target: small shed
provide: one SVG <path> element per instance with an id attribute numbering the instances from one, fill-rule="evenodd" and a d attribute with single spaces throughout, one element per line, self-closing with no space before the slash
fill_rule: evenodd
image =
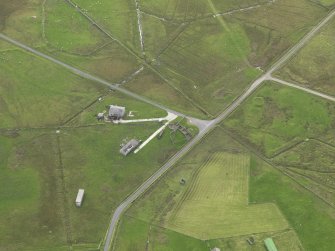
<path id="1" fill-rule="evenodd" d="M 104 120 L 104 113 L 98 113 L 97 118 L 99 121 L 102 120 Z"/>
<path id="2" fill-rule="evenodd" d="M 77 195 L 75 203 L 77 207 L 81 207 L 83 201 L 84 195 L 84 189 L 79 189 Z"/>
<path id="3" fill-rule="evenodd" d="M 110 105 L 109 108 L 109 113 L 108 115 L 109 119 L 114 120 L 119 120 L 123 118 L 125 114 L 126 110 L 125 107 L 118 106 L 114 105 Z"/>
<path id="4" fill-rule="evenodd" d="M 125 156 L 126 156 L 136 149 L 139 145 L 140 145 L 141 141 L 134 139 L 132 139 L 127 143 L 120 149 L 120 153 Z"/>
<path id="5" fill-rule="evenodd" d="M 275 243 L 274 243 L 272 238 L 268 238 L 264 240 L 264 242 L 265 246 L 268 251 L 278 251 L 275 245 Z"/>

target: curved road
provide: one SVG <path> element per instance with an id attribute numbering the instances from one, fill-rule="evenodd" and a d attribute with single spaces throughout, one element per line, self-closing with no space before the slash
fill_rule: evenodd
<path id="1" fill-rule="evenodd" d="M 333 10 L 318 24 L 281 58 L 265 73 L 259 78 L 253 82 L 249 88 L 226 109 L 222 114 L 212 121 L 204 121 L 188 117 L 192 121 L 197 123 L 200 130 L 199 134 L 192 139 L 186 146 L 177 153 L 154 174 L 148 179 L 132 194 L 118 206 L 114 213 L 109 226 L 105 241 L 104 251 L 108 251 L 110 248 L 115 230 L 122 213 L 156 181 L 170 168 L 193 147 L 208 133 L 218 124 L 223 120 L 241 104 L 261 85 L 263 81 L 272 79 L 271 74 L 280 67 L 288 60 L 310 40 L 335 14 L 335 10 Z M 29 47 L 22 43 L 10 38 L 0 32 L 0 38 L 29 52 L 46 59 L 61 66 L 82 77 L 102 84 L 107 86 L 114 90 L 118 91 L 129 96 L 165 110 L 180 116 L 186 116 L 183 114 L 172 110 L 147 98 L 141 96 L 116 85 L 112 84 L 107 81 L 80 70 L 56 59 Z"/>

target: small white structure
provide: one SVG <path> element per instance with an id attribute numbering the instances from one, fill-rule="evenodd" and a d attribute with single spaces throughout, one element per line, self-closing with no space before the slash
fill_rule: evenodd
<path id="1" fill-rule="evenodd" d="M 84 196 L 84 189 L 79 189 L 78 192 L 76 199 L 76 200 L 75 202 L 77 207 L 81 207 Z"/>
<path id="2" fill-rule="evenodd" d="M 222 251 L 218 248 L 216 247 L 211 250 L 212 251 Z"/>
<path id="3" fill-rule="evenodd" d="M 104 113 L 98 113 L 97 118 L 99 121 L 102 120 L 104 120 Z"/>

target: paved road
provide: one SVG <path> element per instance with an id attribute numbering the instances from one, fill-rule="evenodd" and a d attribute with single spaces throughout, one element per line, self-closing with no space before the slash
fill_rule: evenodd
<path id="1" fill-rule="evenodd" d="M 113 236 L 119 220 L 123 212 L 167 171 L 169 169 L 182 157 L 191 149 L 208 133 L 217 125 L 223 120 L 251 95 L 262 83 L 263 81 L 272 79 L 271 74 L 281 66 L 289 59 L 309 41 L 335 14 L 335 9 L 324 19 L 317 25 L 293 47 L 280 59 L 265 73 L 261 77 L 254 81 L 250 87 L 237 99 L 219 116 L 205 125 L 196 137 L 191 140 L 186 146 L 175 155 L 165 164 L 153 175 L 147 180 L 132 194 L 124 201 L 118 206 L 113 215 L 108 232 L 107 233 L 104 249 L 104 251 L 109 251 L 112 241 Z"/>
<path id="2" fill-rule="evenodd" d="M 46 59 L 67 69 L 79 76 L 99 83 L 109 87 L 109 88 L 113 90 L 118 91 L 126 95 L 154 106 L 181 117 L 185 117 L 193 121 L 195 126 L 196 125 L 200 130 L 209 123 L 209 121 L 197 119 L 193 117 L 171 109 L 159 103 L 145 97 L 132 92 L 126 89 L 119 86 L 119 84 L 111 83 L 105 80 L 74 67 L 54 58 L 36 50 L 16 40 L 9 37 L 4 34 L 0 33 L 0 39 L 4 40 L 31 53 Z"/>
<path id="3" fill-rule="evenodd" d="M 61 66 L 69 70 L 75 74 L 79 76 L 107 86 L 111 89 L 118 91 L 126 95 L 149 104 L 177 115 L 179 116 L 191 118 L 190 116 L 181 113 L 168 108 L 158 103 L 147 98 L 132 92 L 126 89 L 121 87 L 117 84 L 111 83 L 105 80 L 83 71 L 78 69 L 52 57 L 47 55 L 32 48 L 1 33 L 0 34 L 0 39 L 6 41 L 31 53 L 41 57 Z"/>
<path id="4" fill-rule="evenodd" d="M 309 89 L 309 88 L 297 85 L 274 77 L 271 77 L 270 81 L 271 80 L 277 82 L 281 84 L 295 88 L 303 91 L 320 97 L 331 101 L 335 102 L 335 97 L 329 95 L 313 90 Z"/>
<path id="5" fill-rule="evenodd" d="M 264 80 L 272 80 L 271 74 L 281 66 L 309 41 L 335 14 L 335 9 L 327 15 L 327 16 L 281 58 L 265 73 L 259 78 L 237 99 L 219 116 L 215 119 L 211 121 L 203 121 L 187 117 L 199 123 L 200 132 L 182 149 L 176 154 L 154 174 L 147 180 L 132 194 L 118 206 L 113 215 L 107 234 L 105 242 L 104 251 L 108 251 L 111 245 L 112 240 L 118 221 L 125 209 L 126 209 L 139 197 L 158 179 L 182 157 L 192 148 L 208 133 L 218 124 L 223 120 L 241 104 L 261 85 Z M 129 96 L 165 110 L 180 116 L 185 116 L 185 115 L 170 109 L 151 100 L 129 91 L 119 86 L 80 70 L 29 47 L 0 33 L 0 38 L 25 50 L 36 55 L 46 59 L 59 65 L 82 77 L 105 85 Z"/>

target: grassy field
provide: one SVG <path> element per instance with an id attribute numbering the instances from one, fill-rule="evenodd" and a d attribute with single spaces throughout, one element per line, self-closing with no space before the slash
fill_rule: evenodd
<path id="1" fill-rule="evenodd" d="M 223 124 L 227 128 L 258 151 L 264 154 L 268 157 L 274 156 L 275 154 L 284 150 L 303 140 L 310 138 L 333 138 L 334 134 L 334 104 L 325 100 L 297 90 L 268 82 L 262 88 L 258 90 L 247 100 L 245 104 L 233 113 Z"/>
<path id="2" fill-rule="evenodd" d="M 200 240 L 189 237 L 181 234 L 158 226 L 152 225 L 150 223 L 143 221 L 127 216 L 122 219 L 121 227 L 119 231 L 123 233 L 120 237 L 123 238 L 118 241 L 113 250 L 134 251 L 141 251 L 143 250 L 154 251 L 158 250 L 163 251 L 180 251 L 187 250 L 198 251 L 207 250 L 207 246 L 205 242 Z"/>
<path id="3" fill-rule="evenodd" d="M 299 185 L 294 181 L 273 168 L 256 159 L 251 162 L 250 189 L 250 202 L 262 203 L 271 202 L 276 203 L 290 223 L 293 228 L 296 232 L 305 250 L 330 250 L 334 249 L 335 238 L 331 233 L 335 232 L 334 216 L 335 212 L 334 208 L 325 203 L 313 194 Z"/>
<path id="4" fill-rule="evenodd" d="M 2 31 L 7 35 L 50 55 L 79 68 L 100 76 L 108 80 L 117 82 L 122 80 L 131 74 L 138 68 L 138 64 L 137 60 L 95 27 L 89 23 L 87 19 L 80 15 L 77 11 L 64 1 L 50 0 L 46 1 L 38 0 L 30 0 L 23 4 L 12 4 L 13 12 L 7 17 L 5 26 Z"/>
<path id="5" fill-rule="evenodd" d="M 0 6 L 0 31 L 10 36 L 18 39 L 32 45 L 39 46 L 43 43 L 41 24 L 42 20 L 41 9 L 42 0 L 14 0 L 12 1 L 1 1 Z"/>
<path id="6" fill-rule="evenodd" d="M 50 0 L 45 2 L 43 16 L 44 14 L 45 22 L 44 27 L 42 27 L 42 33 L 49 46 L 58 50 L 73 53 L 88 53 L 94 51 L 96 48 L 101 46 L 105 43 L 106 37 L 100 32 L 82 16 L 77 13 L 64 1 Z"/>
<path id="7" fill-rule="evenodd" d="M 169 135 L 166 132 L 160 140 L 155 139 L 151 142 L 138 153 L 125 158 L 119 152 L 119 146 L 123 139 L 128 138 L 136 138 L 144 140 L 159 127 L 159 124 L 151 123 L 135 125 L 104 126 L 64 131 L 61 137 L 61 145 L 64 168 L 65 181 L 70 200 L 70 212 L 71 222 L 73 229 L 73 242 L 86 243 L 94 242 L 98 243 L 104 235 L 106 226 L 112 211 L 119 203 L 148 177 L 185 143 L 185 141 L 180 141 L 174 146 L 170 141 Z M 72 202 L 76 194 L 79 187 L 84 187 L 87 194 L 84 207 L 79 210 L 75 208 Z"/>
<path id="8" fill-rule="evenodd" d="M 59 125 L 102 94 L 104 88 L 90 81 L 80 78 L 69 72 L 47 61 L 41 59 L 19 50 L 0 52 L 0 94 L 0 128 L 23 127 L 33 127 L 54 126 Z"/>
<path id="9" fill-rule="evenodd" d="M 192 2 L 188 1 L 170 0 L 161 0 L 158 2 L 153 0 L 149 0 L 142 3 L 142 7 L 145 12 L 150 14 L 154 13 L 165 18 L 170 21 L 185 21 L 203 18 L 211 15 L 218 12 L 223 13 L 233 10 L 244 8 L 260 4 L 266 4 L 270 2 L 267 0 L 234 0 L 228 0 L 224 1 L 216 0 L 197 0 Z M 215 6 L 215 11 L 213 10 L 213 6 Z"/>
<path id="10" fill-rule="evenodd" d="M 1 183 L 7 187 L 0 191 L 0 250 L 34 250 L 38 249 L 53 250 L 60 250 L 64 246 L 74 245 L 77 249 L 88 250 L 90 246 L 96 246 L 103 240 L 106 229 L 106 224 L 109 220 L 113 210 L 121 201 L 147 178 L 186 142 L 180 134 L 173 145 L 170 140 L 169 134 L 165 133 L 160 140 L 155 139 L 135 155 L 131 155 L 126 158 L 119 154 L 119 145 L 125 137 L 132 138 L 145 139 L 161 125 L 154 123 L 149 124 L 112 126 L 106 125 L 73 129 L 62 129 L 58 135 L 55 131 L 45 130 L 1 131 L 0 141 L 1 145 L 0 171 Z M 78 188 L 84 188 L 86 193 L 85 200 L 82 208 L 76 208 L 74 202 Z"/>
<path id="11" fill-rule="evenodd" d="M 144 42 L 148 39 L 150 48 L 153 48 L 156 55 L 154 65 L 161 73 L 169 79 L 170 83 L 191 99 L 207 112 L 208 116 L 216 115 L 231 103 L 247 86 L 253 80 L 259 75 L 277 59 L 317 22 L 328 10 L 308 1 L 303 0 L 285 1 L 271 3 L 264 1 L 258 1 L 255 8 L 242 11 L 238 11 L 248 6 L 252 6 L 256 3 L 252 1 L 227 1 L 215 1 L 211 5 L 209 1 L 197 1 L 191 5 L 186 1 L 167 1 L 160 4 L 151 2 L 142 4 L 147 13 L 143 18 Z M 222 10 L 233 10 L 233 13 L 215 18 L 211 17 L 213 13 L 221 13 Z M 192 21 L 183 25 L 178 19 L 187 20 L 187 15 L 191 16 Z M 164 40 L 160 43 L 153 42 L 155 35 Z M 159 17 L 166 20 L 153 17 L 156 12 L 160 12 Z M 194 11 L 199 11 L 199 16 L 195 17 Z M 206 17 L 207 12 L 212 14 Z"/>
<path id="12" fill-rule="evenodd" d="M 235 237 L 232 237 L 221 239 L 212 240 L 208 241 L 209 246 L 214 247 L 218 247 L 222 250 L 229 250 L 248 251 L 252 250 L 253 251 L 266 251 L 264 244 L 264 239 L 270 237 L 274 240 L 276 247 L 280 250 L 301 251 L 303 249 L 296 234 L 293 230 L 287 230 L 283 231 L 269 233 L 264 233 L 248 235 Z M 252 236 L 255 241 L 253 245 L 247 245 L 247 239 Z"/>
<path id="13" fill-rule="evenodd" d="M 204 240 L 221 238 L 225 237 L 245 235 L 254 233 L 275 231 L 287 229 L 288 225 L 274 204 L 254 205 L 248 205 L 248 191 L 249 159 L 248 155 L 224 153 L 217 153 L 208 160 L 208 162 L 201 167 L 189 188 L 185 193 L 181 201 L 172 209 L 167 221 L 166 227 L 193 237 Z"/>
<path id="14" fill-rule="evenodd" d="M 204 119 L 208 118 L 206 114 L 202 112 L 195 106 L 191 102 L 186 99 L 177 91 L 172 87 L 168 85 L 159 77 L 148 70 L 144 70 L 131 81 L 124 85 L 127 89 L 140 94 L 169 107 L 176 110 L 192 116 Z"/>
<path id="15" fill-rule="evenodd" d="M 335 66 L 334 62 L 335 52 L 335 48 L 333 40 L 335 33 L 335 22 L 333 19 L 329 24 L 322 29 L 320 33 L 316 36 L 286 65 L 276 73 L 277 76 L 287 80 L 331 95 L 335 95 L 335 88 L 334 84 L 335 78 L 335 74 L 333 70 Z"/>
<path id="16" fill-rule="evenodd" d="M 9 251 L 16 250 L 30 250 L 56 246 L 61 247 L 66 245 L 66 238 L 62 219 L 63 215 L 61 195 L 61 189 L 57 180 L 58 173 L 57 169 L 59 164 L 58 159 L 56 154 L 57 150 L 55 146 L 56 139 L 55 134 L 51 134 L 43 131 L 37 132 L 31 131 L 0 133 L 0 140 L 1 146 L 0 153 L 0 177 L 2 189 L 0 189 L 0 249 Z"/>
<path id="17" fill-rule="evenodd" d="M 1 42 L 0 63 L 0 146 L 0 181 L 7 189 L 0 189 L 0 250 L 12 251 L 17 250 L 68 250 L 70 246 L 75 250 L 96 250 L 105 235 L 106 225 L 114 208 L 128 195 L 179 149 L 185 144 L 186 139 L 178 132 L 172 142 L 169 132 L 165 132 L 160 140 L 154 139 L 137 154 L 124 158 L 119 153 L 119 147 L 123 140 L 133 138 L 144 140 L 162 125 L 158 123 L 151 123 L 128 125 L 97 124 L 95 115 L 111 104 L 125 105 L 128 111 L 132 110 L 136 118 L 165 117 L 166 112 L 107 89 L 107 88 L 74 75 L 55 65 Z M 79 187 L 86 189 L 85 206 L 78 210 L 73 203 Z M 60 127 L 60 132 L 56 134 L 56 127 Z M 97 101 L 102 95 L 103 101 Z"/>
<path id="18" fill-rule="evenodd" d="M 135 6 L 135 2 L 133 1 L 116 0 L 108 1 L 104 0 L 96 2 L 93 2 L 89 0 L 76 0 L 75 3 L 79 6 L 89 15 L 96 21 L 104 27 L 111 33 L 113 37 L 117 39 L 130 48 L 140 54 L 140 40 L 138 28 L 137 23 L 137 19 Z"/>
<path id="19" fill-rule="evenodd" d="M 23 5 L 16 1 L 6 7 L 6 25 L 3 32 L 83 70 L 87 71 L 113 82 L 120 83 L 141 67 L 144 59 L 150 65 L 145 73 L 126 85 L 130 89 L 181 111 L 203 118 L 213 117 L 218 114 L 232 102 L 248 85 L 255 78 L 309 30 L 332 6 L 324 6 L 305 0 L 284 0 L 272 2 L 265 0 L 213 1 L 199 0 L 192 3 L 188 1 L 147 1 L 139 3 L 145 56 L 141 51 L 139 31 L 135 2 L 118 0 L 93 2 L 84 0 L 74 2 L 118 41 L 107 36 L 70 5 L 62 1 L 50 0 L 45 2 L 37 0 L 26 0 Z M 214 19 L 212 14 L 224 14 Z"/>
<path id="20" fill-rule="evenodd" d="M 300 168 L 305 170 L 316 171 L 323 173 L 332 172 L 335 170 L 335 159 L 334 154 L 335 148 L 326 144 L 322 143 L 317 140 L 308 140 L 310 141 L 305 141 L 289 150 L 282 153 L 277 156 L 273 159 L 274 163 L 281 166 L 288 166 Z"/>
<path id="21" fill-rule="evenodd" d="M 218 239 L 204 241 L 209 249 L 215 246 L 227 249 L 231 242 L 238 246 L 227 250 L 250 250 L 245 238 L 251 235 L 255 237 L 258 249 L 251 250 L 265 250 L 262 242 L 265 237 L 280 235 L 283 231 L 272 231 L 275 224 L 280 229 L 289 227 L 287 221 L 282 216 L 275 204 L 271 203 L 260 204 L 256 203 L 248 204 L 249 154 L 240 145 L 226 134 L 222 129 L 218 128 L 210 134 L 169 172 L 152 188 L 126 212 L 118 232 L 114 250 L 132 250 L 124 248 L 130 243 L 134 246 L 144 246 L 147 239 L 160 241 L 167 240 L 171 229 L 177 231 L 184 241 L 188 239 L 187 235 L 202 238 L 201 234 L 210 226 L 209 221 L 213 227 L 209 237 L 214 238 L 221 235 Z M 173 224 L 173 215 L 178 217 L 178 213 L 188 219 L 192 218 L 177 229 Z M 162 250 L 182 250 L 173 248 L 172 242 L 166 241 Z M 290 241 L 290 237 L 284 236 L 277 242 L 284 246 Z M 151 237 L 152 229 L 159 227 L 160 231 L 159 238 L 155 235 Z M 262 212 L 263 216 L 258 220 L 263 224 L 252 224 Z M 248 219 L 248 223 L 237 220 L 237 212 L 242 219 Z M 224 224 L 232 223 L 226 228 L 213 228 Z M 149 244 L 147 250 L 161 250 Z M 237 232 L 235 224 L 239 225 L 240 236 L 236 236 Z M 185 185 L 180 184 L 181 177 L 187 181 Z M 299 246 L 298 238 L 294 237 L 295 245 Z M 267 231 L 261 234 L 254 234 L 258 231 Z M 206 178 L 211 178 L 210 182 L 205 182 Z M 267 216 L 272 218 L 266 223 Z M 202 217 L 194 218 L 199 213 Z M 193 209 L 186 212 L 187 207 Z M 227 170 L 231 171 L 227 176 Z M 254 218 L 248 218 L 252 214 Z M 215 215 L 217 221 L 213 220 Z M 229 210 L 234 211 L 233 215 Z M 206 186 L 201 186 L 204 182 Z M 216 201 L 212 203 L 215 197 Z"/>
<path id="22" fill-rule="evenodd" d="M 239 93 L 254 79 L 261 73 L 259 70 L 255 69 L 248 63 L 247 56 L 250 51 L 249 42 L 244 30 L 238 24 L 231 22 L 227 23 L 228 29 L 226 30 L 214 19 L 206 19 L 206 20 L 194 22 L 185 28 L 183 32 L 177 37 L 179 38 L 158 56 L 159 66 L 156 67 L 160 72 L 171 80 L 172 84 L 193 100 L 209 114 L 215 115 L 234 100 Z"/>

